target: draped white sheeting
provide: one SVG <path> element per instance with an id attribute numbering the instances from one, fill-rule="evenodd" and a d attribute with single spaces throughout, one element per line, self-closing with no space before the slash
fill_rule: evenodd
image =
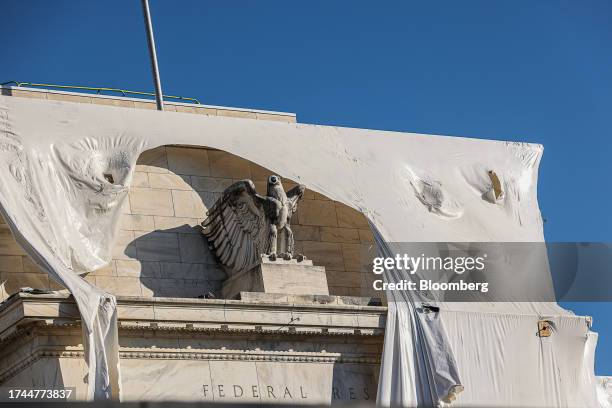
<path id="1" fill-rule="evenodd" d="M 168 144 L 203 146 L 229 151 L 363 212 L 371 224 L 381 254 L 393 254 L 392 242 L 466 242 L 543 241 L 542 223 L 536 199 L 537 170 L 542 151 L 540 145 L 231 118 L 18 98 L 2 96 L 0 100 L 0 201 L 2 213 L 22 246 L 43 269 L 72 292 L 81 311 L 88 349 L 89 395 L 93 400 L 118 396 L 120 383 L 115 298 L 81 279 L 77 274 L 99 268 L 109 261 L 122 203 L 130 183 L 138 155 L 145 150 Z M 576 317 L 554 304 L 526 302 L 443 304 L 438 313 L 419 313 L 419 301 L 397 292 L 388 292 L 389 310 L 378 393 L 379 404 L 395 406 L 438 405 L 454 399 L 457 405 L 596 406 L 595 383 L 592 370 L 595 339 L 584 318 Z M 545 339 L 536 336 L 537 320 L 544 317 L 555 322 L 555 335 Z M 505 191 L 504 200 L 491 199 L 489 170 L 495 170 Z M 540 285 L 550 285 L 549 272 L 542 271 Z M 401 271 L 393 271 L 386 280 L 402 278 Z M 508 275 L 507 285 L 517 284 Z"/>

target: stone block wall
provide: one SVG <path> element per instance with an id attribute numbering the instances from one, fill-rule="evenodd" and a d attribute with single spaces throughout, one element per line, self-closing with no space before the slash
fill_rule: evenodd
<path id="1" fill-rule="evenodd" d="M 272 172 L 246 160 L 222 151 L 202 148 L 167 146 L 145 152 L 138 161 L 132 186 L 121 221 L 121 229 L 111 268 L 94 273 L 96 284 L 120 294 L 140 291 L 141 296 L 180 296 L 191 297 L 218 290 L 225 274 L 216 262 L 198 228 L 208 210 L 221 195 L 222 191 L 235 181 L 248 178 L 253 180 L 259 192 L 265 192 L 267 179 Z M 307 191 L 292 222 L 296 240 L 296 251 L 303 253 L 315 263 L 326 267 L 331 294 L 360 296 L 362 283 L 361 269 L 362 259 L 361 245 L 372 242 L 372 236 L 364 216 L 350 208 L 311 191 Z M 289 189 L 296 183 L 284 179 L 284 188 Z"/>

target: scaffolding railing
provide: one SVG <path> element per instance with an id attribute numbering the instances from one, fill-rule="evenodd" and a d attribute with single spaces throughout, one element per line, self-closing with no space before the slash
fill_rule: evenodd
<path id="1" fill-rule="evenodd" d="M 13 85 L 17 87 L 53 88 L 61 90 L 79 90 L 94 91 L 98 94 L 102 94 L 104 92 L 112 92 L 121 94 L 121 96 L 125 97 L 130 95 L 147 96 L 155 97 L 155 93 L 149 92 L 132 91 L 118 88 L 96 87 L 50 84 L 12 81 L 7 81 L 9 82 L 0 83 L 1 86 L 8 86 Z M 198 99 L 188 97 L 167 95 L 163 95 L 163 99 L 170 99 L 197 104 L 201 104 Z"/>

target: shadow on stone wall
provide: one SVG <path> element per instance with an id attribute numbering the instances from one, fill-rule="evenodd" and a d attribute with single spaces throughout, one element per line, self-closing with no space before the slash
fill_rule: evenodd
<path id="1" fill-rule="evenodd" d="M 153 231 L 140 236 L 133 240 L 126 248 L 124 252 L 127 256 L 140 262 L 140 280 L 144 290 L 150 290 L 147 296 L 160 297 L 175 297 L 186 298 L 209 297 L 213 296 L 218 298 L 222 282 L 226 277 L 224 270 L 216 261 L 208 246 L 204 237 L 201 233 L 201 227 L 186 224 L 173 228 Z"/>

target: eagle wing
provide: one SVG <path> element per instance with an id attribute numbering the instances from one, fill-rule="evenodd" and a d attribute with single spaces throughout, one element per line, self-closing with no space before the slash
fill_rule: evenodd
<path id="1" fill-rule="evenodd" d="M 289 212 L 290 215 L 297 211 L 297 205 L 299 201 L 303 196 L 305 189 L 304 185 L 299 184 L 287 191 L 286 195 L 288 200 Z"/>
<path id="2" fill-rule="evenodd" d="M 253 182 L 249 180 L 241 180 L 228 187 L 220 198 L 207 213 L 207 217 L 202 224 L 203 228 L 202 232 L 206 237 L 211 249 L 221 263 L 226 267 L 228 274 L 233 275 L 252 268 L 260 261 L 261 254 L 268 253 L 270 248 L 269 226 L 271 218 L 280 211 L 280 202 L 274 198 L 262 196 L 256 193 Z"/>

